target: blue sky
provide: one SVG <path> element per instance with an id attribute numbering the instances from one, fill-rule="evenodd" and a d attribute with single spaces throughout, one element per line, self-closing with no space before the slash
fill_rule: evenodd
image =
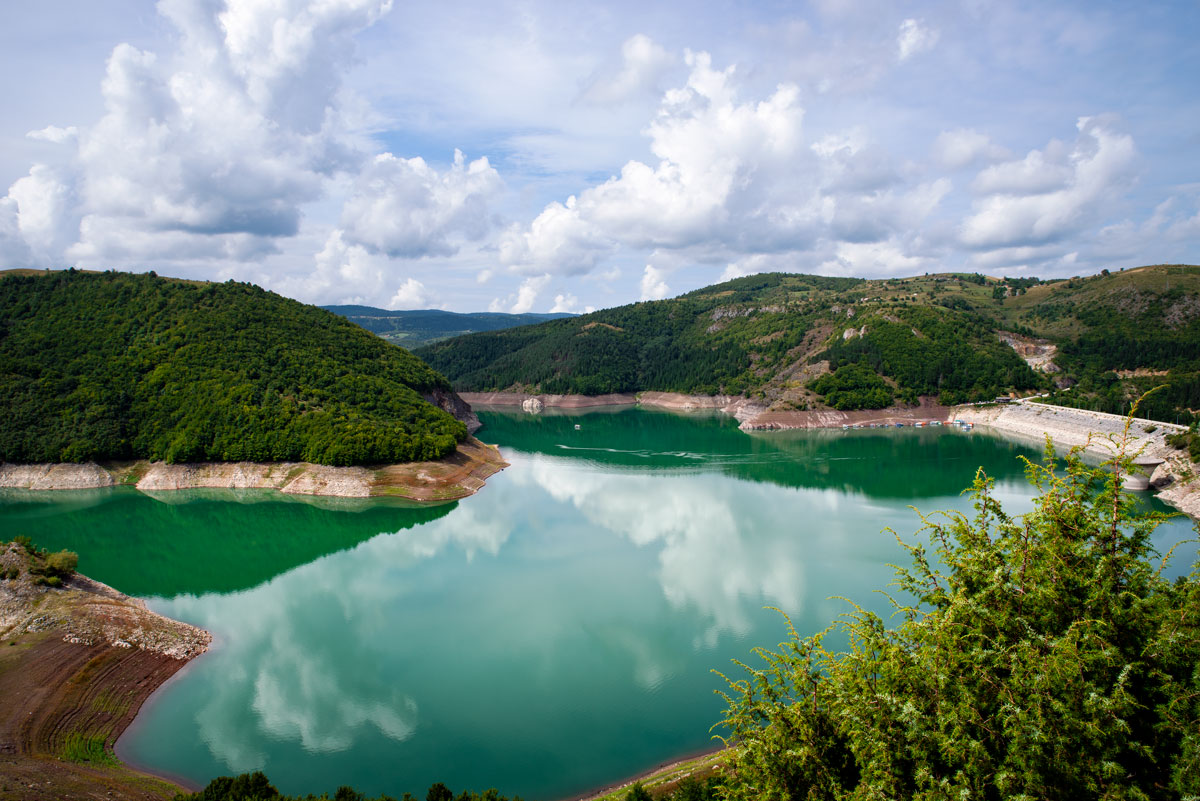
<path id="1" fill-rule="evenodd" d="M 397 2 L 390 0 L 114 0 L 105 3 L 47 0 L 0 4 L 0 266 L 112 268 L 216 280 L 248 280 L 302 301 L 470 311 L 581 311 L 677 294 L 732 276 L 775 270 L 875 277 L 962 269 L 994 275 L 1068 276 L 1151 263 L 1200 261 L 1200 3 L 879 2 L 872 0 L 683 3 Z"/>

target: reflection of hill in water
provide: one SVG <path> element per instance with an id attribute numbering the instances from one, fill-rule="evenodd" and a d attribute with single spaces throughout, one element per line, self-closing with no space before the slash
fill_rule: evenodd
<path id="1" fill-rule="evenodd" d="M 663 470 L 717 470 L 738 478 L 800 488 L 835 488 L 884 498 L 918 498 L 945 495 L 947 472 L 965 489 L 980 466 L 996 480 L 1021 479 L 1024 465 L 1016 456 L 1039 457 L 1039 451 L 988 436 L 968 435 L 944 428 L 912 429 L 823 430 L 743 433 L 734 418 L 715 414 L 682 415 L 631 408 L 614 414 L 574 416 L 481 412 L 484 440 L 506 447 L 567 458 L 583 459 L 611 467 Z"/>
<path id="2" fill-rule="evenodd" d="M 336 500 L 334 504 L 313 503 L 268 491 L 178 491 L 170 495 L 168 504 L 133 490 L 116 489 L 75 493 L 6 493 L 0 509 L 0 528 L 11 536 L 26 533 L 40 546 L 52 550 L 67 548 L 81 552 L 81 571 L 130 595 L 168 597 L 184 593 L 229 592 L 252 588 L 282 573 L 335 551 L 350 548 L 381 533 L 406 529 L 446 516 L 457 504 L 428 507 L 413 507 L 373 501 Z"/>

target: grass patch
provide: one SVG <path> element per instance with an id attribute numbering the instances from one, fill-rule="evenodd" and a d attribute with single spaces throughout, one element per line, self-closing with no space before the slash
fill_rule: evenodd
<path id="1" fill-rule="evenodd" d="M 87 735 L 79 733 L 71 733 L 65 738 L 60 754 L 64 760 L 81 764 L 118 765 L 118 760 L 106 747 L 106 738 L 101 735 Z"/>
<path id="2" fill-rule="evenodd" d="M 125 714 L 129 709 L 129 703 L 114 693 L 108 690 L 103 690 L 92 700 L 92 706 L 95 711 L 106 713 L 114 717 L 119 717 Z"/>

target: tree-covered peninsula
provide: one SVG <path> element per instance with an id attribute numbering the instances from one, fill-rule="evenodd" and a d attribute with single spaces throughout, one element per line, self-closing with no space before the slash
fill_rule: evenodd
<path id="1" fill-rule="evenodd" d="M 425 398 L 449 392 L 447 380 L 409 352 L 389 344 L 339 316 L 244 283 L 205 283 L 112 272 L 68 272 L 13 272 L 0 281 L 0 461 L 26 463 L 142 459 L 169 461 L 302 461 L 333 465 L 376 464 L 438 459 L 450 454 L 468 433 L 464 424 Z"/>

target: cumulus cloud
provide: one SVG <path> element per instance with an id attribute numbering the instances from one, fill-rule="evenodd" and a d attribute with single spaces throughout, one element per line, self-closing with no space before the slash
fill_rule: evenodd
<path id="1" fill-rule="evenodd" d="M 78 238 L 80 221 L 76 208 L 76 197 L 71 174 L 42 164 L 32 166 L 29 174 L 15 181 L 8 191 L 7 207 L 15 213 L 11 218 L 15 225 L 0 223 L 0 238 L 13 241 L 13 248 L 18 254 L 23 251 L 31 266 L 61 266 L 61 253 Z"/>
<path id="2" fill-rule="evenodd" d="M 397 290 L 389 303 L 388 308 L 393 309 L 416 309 L 427 308 L 432 305 L 428 291 L 422 283 L 412 278 L 408 278 Z"/>
<path id="3" fill-rule="evenodd" d="M 1005 158 L 1010 155 L 1006 149 L 992 142 L 987 135 L 971 129 L 961 128 L 944 132 L 938 135 L 932 148 L 934 160 L 943 167 L 954 170 L 963 168 L 984 160 L 991 161 Z"/>
<path id="4" fill-rule="evenodd" d="M 980 172 L 971 188 L 982 197 L 976 200 L 974 212 L 963 224 L 959 238 L 965 246 L 978 250 L 1041 245 L 1057 241 L 1079 230 L 1092 221 L 1110 198 L 1131 181 L 1137 155 L 1132 136 L 1116 131 L 1110 119 L 1085 117 L 1078 121 L 1078 136 L 1071 146 L 1053 140 L 1043 151 L 1032 151 L 1024 159 L 995 165 Z"/>
<path id="5" fill-rule="evenodd" d="M 372 302 L 423 303 L 430 299 L 405 282 L 399 289 L 378 255 L 399 258 L 449 255 L 486 234 L 491 224 L 487 205 L 503 183 L 485 158 L 467 162 L 459 152 L 446 170 L 386 153 L 371 157 L 371 143 L 358 134 L 361 114 L 341 80 L 354 55 L 354 35 L 390 11 L 392 0 L 342 0 L 338 2 L 162 0 L 157 7 L 177 33 L 177 47 L 162 55 L 121 43 L 113 49 L 101 84 L 104 114 L 88 128 L 50 126 L 28 133 L 29 138 L 75 147 L 62 167 L 35 166 L 0 199 L 0 257 L 7 263 L 104 265 L 218 261 L 224 264 L 261 261 L 301 234 L 302 209 L 333 190 L 347 189 L 339 230 L 317 229 L 308 238 L 326 242 L 309 251 L 308 275 L 267 275 L 272 286 L 310 298 L 331 290 Z"/>
<path id="6" fill-rule="evenodd" d="M 77 127 L 71 126 L 64 128 L 52 125 L 42 129 L 30 131 L 26 134 L 27 138 L 39 141 L 43 141 L 56 144 L 63 144 L 74 140 L 78 134 Z"/>
<path id="7" fill-rule="evenodd" d="M 794 170 L 794 158 L 801 147 L 803 114 L 795 85 L 782 85 L 768 98 L 756 103 L 738 101 L 733 79 L 735 69 L 715 70 L 707 53 L 688 53 L 685 59 L 692 70 L 685 86 L 667 91 L 656 116 L 646 130 L 657 165 L 628 161 L 618 175 L 561 203 L 550 203 L 525 231 L 515 227 L 507 232 L 501 246 L 502 261 L 528 273 L 554 272 L 574 275 L 592 270 L 598 259 L 619 246 L 639 248 L 682 248 L 691 246 L 722 245 L 745 237 L 772 244 L 798 237 L 811 215 L 780 197 L 784 182 L 775 179 Z"/>
<path id="8" fill-rule="evenodd" d="M 31 251 L 21 232 L 19 221 L 20 211 L 17 201 L 10 195 L 0 199 L 0 259 L 5 266 L 29 266 L 33 264 Z"/>
<path id="9" fill-rule="evenodd" d="M 538 276 L 532 276 L 522 281 L 516 293 L 509 295 L 506 299 L 494 298 L 489 305 L 489 312 L 507 312 L 517 314 L 530 312 L 540 293 L 550 281 L 552 277 L 549 273 Z"/>
<path id="10" fill-rule="evenodd" d="M 916 54 L 930 50 L 936 45 L 940 35 L 939 31 L 925 26 L 923 22 L 910 18 L 905 20 L 900 24 L 896 42 L 898 57 L 901 62 L 905 61 Z"/>
<path id="11" fill-rule="evenodd" d="M 335 230 L 330 233 L 321 249 L 315 254 L 313 269 L 279 280 L 280 289 L 290 294 L 306 297 L 320 297 L 331 303 L 386 305 L 390 308 L 427 308 L 434 304 L 433 298 L 420 281 L 409 277 L 398 285 L 393 264 L 384 256 L 370 251 L 364 246 L 347 242 L 340 230 Z"/>
<path id="12" fill-rule="evenodd" d="M 376 156 L 359 175 L 354 192 L 344 205 L 341 222 L 346 240 L 392 257 L 449 256 L 457 252 L 454 236 L 476 241 L 485 235 L 489 226 L 487 203 L 502 187 L 500 176 L 485 157 L 466 163 L 462 152 L 455 151 L 454 162 L 450 169 L 440 173 L 420 158 L 402 159 L 387 153 Z"/>
<path id="13" fill-rule="evenodd" d="M 654 267 L 646 264 L 640 286 L 642 300 L 659 300 L 667 297 L 671 290 L 665 281 L 666 275 L 665 271 Z"/>
<path id="14" fill-rule="evenodd" d="M 820 272 L 857 276 L 868 275 L 911 275 L 927 269 L 930 260 L 917 256 L 909 255 L 904 244 L 896 240 L 879 242 L 841 242 L 837 244 L 835 257 L 821 264 Z"/>
<path id="15" fill-rule="evenodd" d="M 604 105 L 620 103 L 638 94 L 654 90 L 663 74 L 676 60 L 661 46 L 644 34 L 637 34 L 626 40 L 622 47 L 622 64 L 615 73 L 599 74 L 593 77 L 581 94 L 581 98 L 586 102 Z"/>
<path id="16" fill-rule="evenodd" d="M 86 260 L 174 258 L 182 250 L 193 254 L 258 257 L 270 247 L 248 245 L 240 239 L 288 237 L 298 232 L 301 205 L 320 196 L 325 176 L 356 161 L 338 114 L 339 65 L 349 60 L 352 34 L 370 24 L 390 7 L 390 0 L 356 0 L 319 4 L 230 0 L 221 11 L 197 0 L 163 0 L 157 8 L 179 32 L 178 46 L 168 59 L 123 43 L 113 49 L 101 87 L 106 112 L 97 123 L 81 132 L 51 126 L 32 133 L 35 138 L 63 143 L 78 137 L 77 174 L 63 192 L 51 192 L 36 168 L 9 191 L 25 217 L 27 204 L 44 209 L 52 201 L 62 221 L 55 226 L 59 232 L 78 226 L 78 243 L 55 241 L 60 259 Z M 44 237 L 30 244 L 35 251 L 46 245 Z M 75 200 L 70 207 L 57 201 L 70 196 Z"/>

